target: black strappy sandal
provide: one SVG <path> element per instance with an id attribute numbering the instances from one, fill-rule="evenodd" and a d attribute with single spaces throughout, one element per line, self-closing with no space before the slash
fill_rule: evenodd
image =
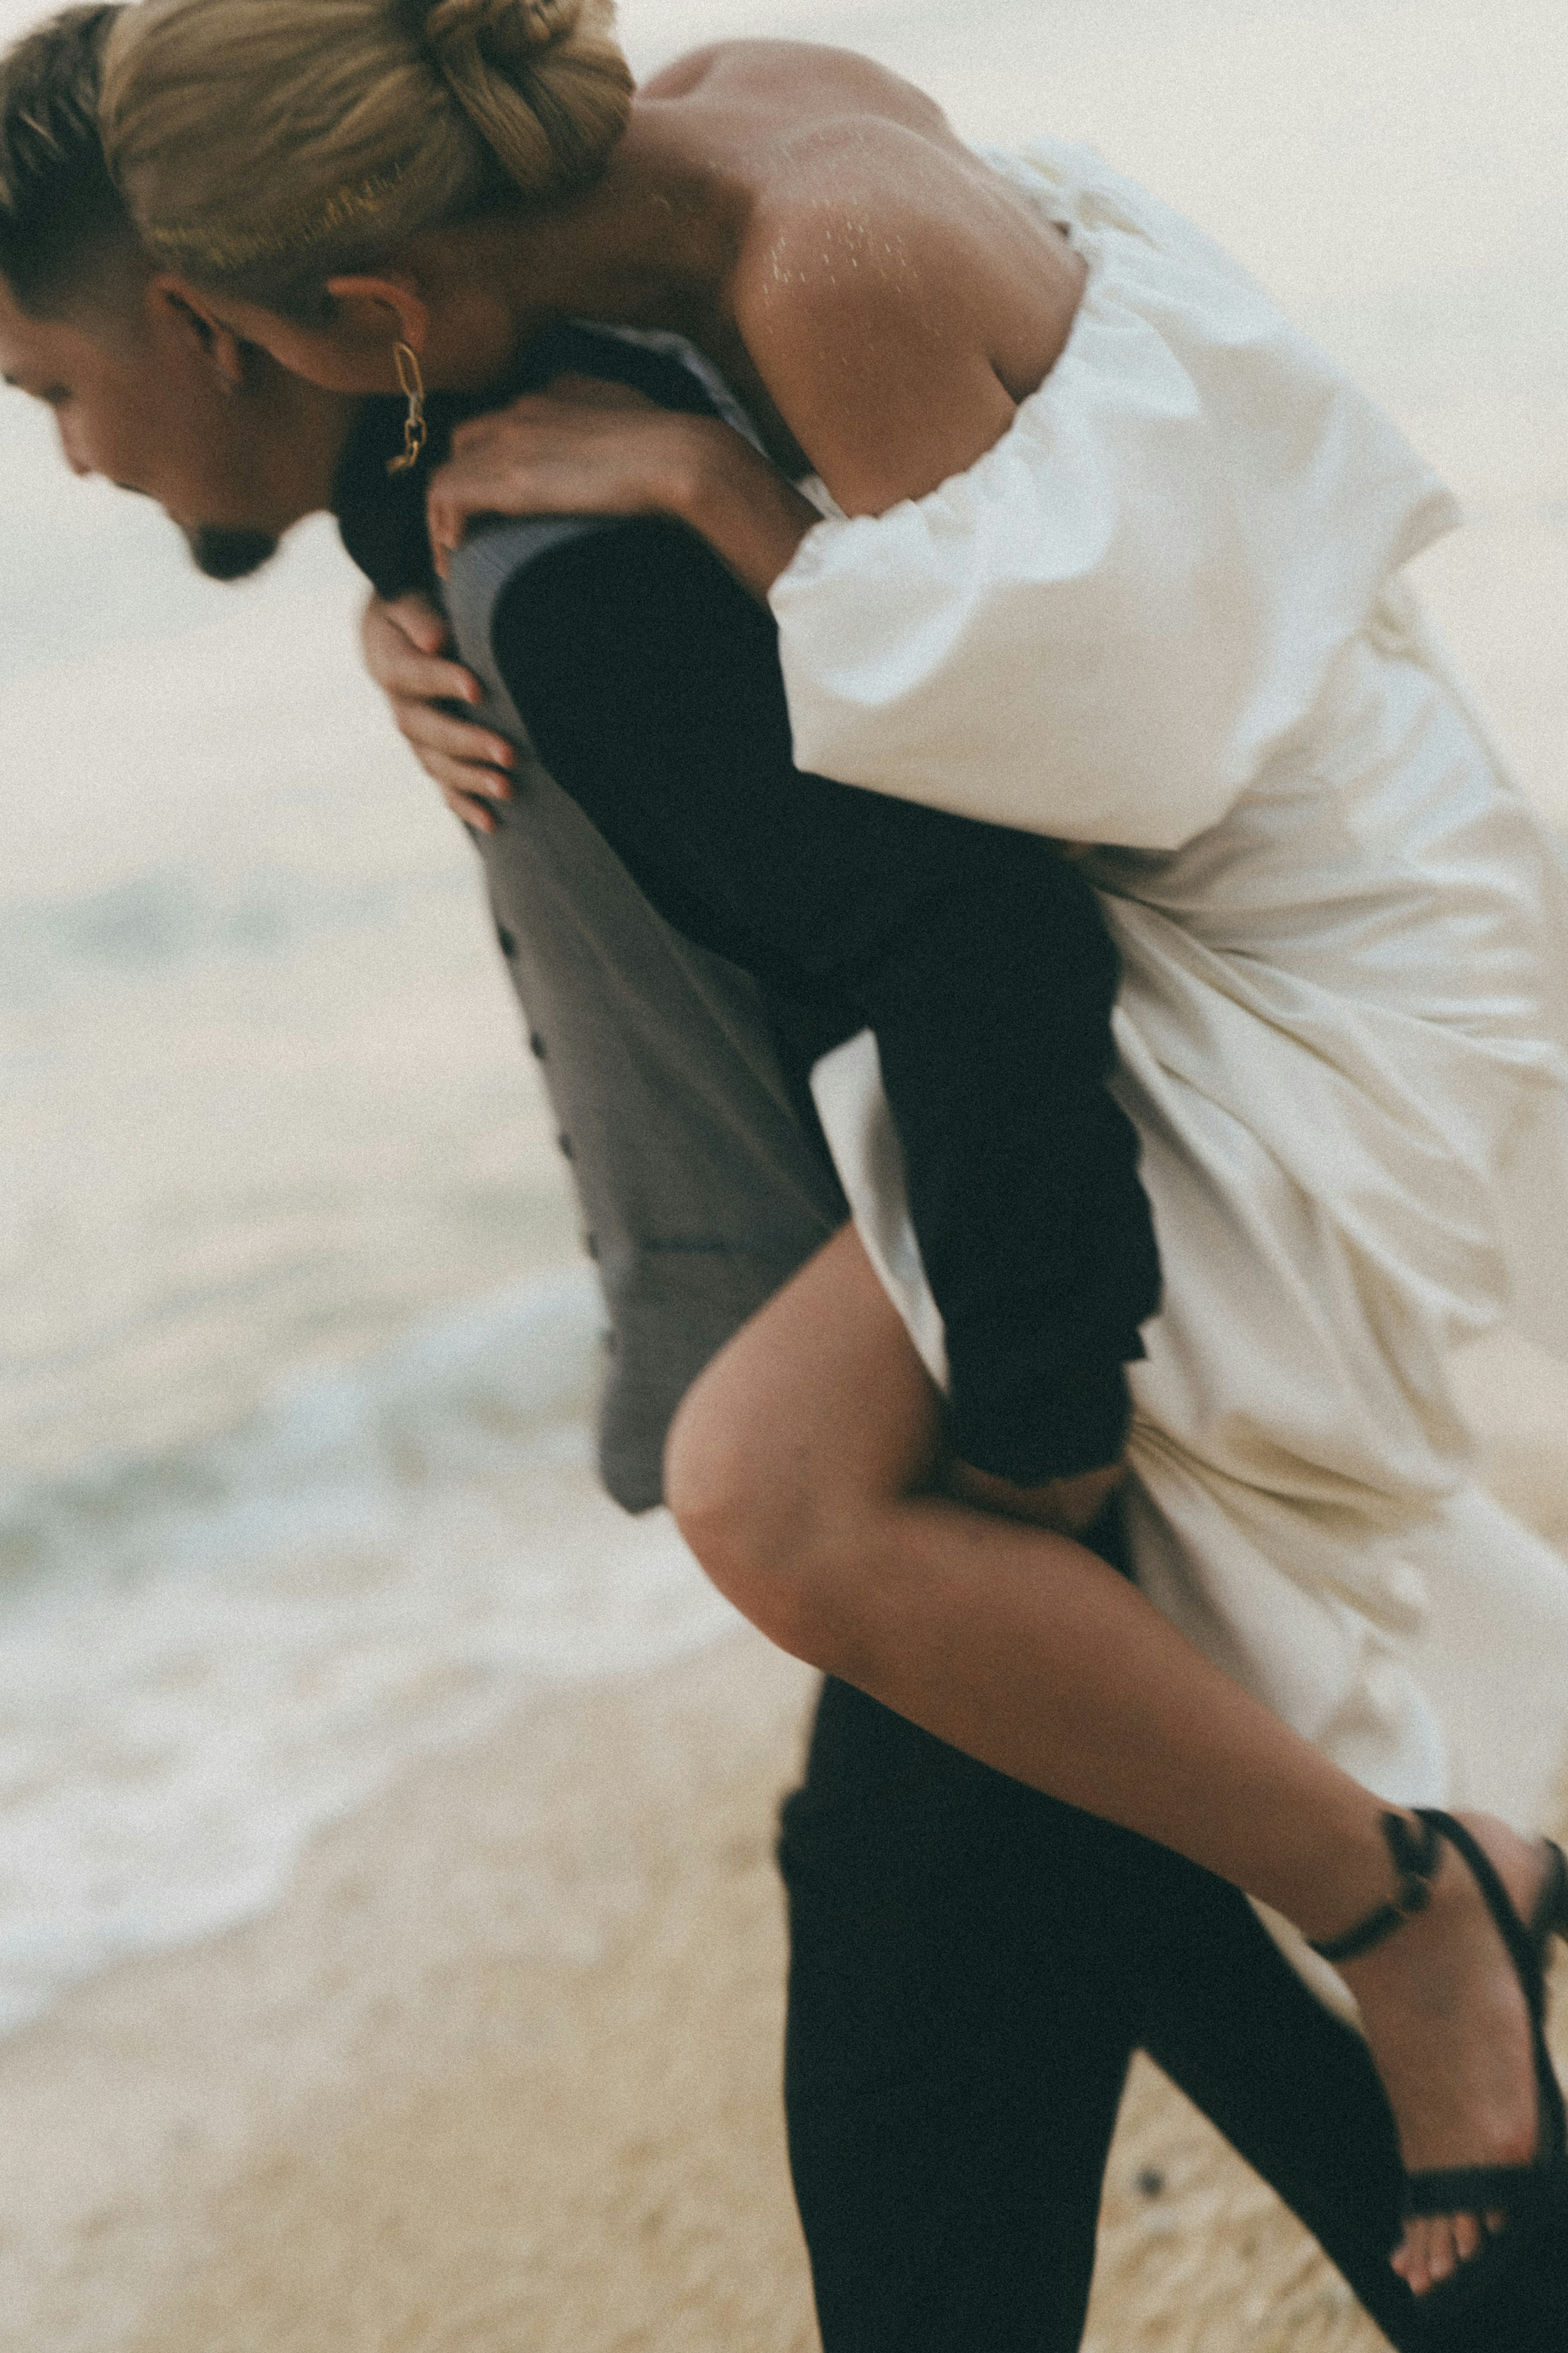
<path id="1" fill-rule="evenodd" d="M 1568 1937 L 1568 1859 L 1548 1840 L 1546 1880 L 1530 1923 L 1521 1922 L 1490 1859 L 1467 1827 L 1444 1811 L 1418 1809 L 1419 1831 L 1402 1815 L 1385 1812 L 1381 1821 L 1399 1880 L 1396 1895 L 1339 1938 L 1311 1948 L 1331 1963 L 1358 1958 L 1428 1906 L 1445 1840 L 1468 1866 L 1508 1953 L 1530 2011 L 1539 2131 L 1535 2156 L 1528 2165 L 1425 2170 L 1405 2176 L 1404 2211 L 1408 2218 L 1463 2213 L 1506 2216 L 1506 2227 L 1419 2299 L 1434 2345 L 1489 2353 L 1568 2353 L 1568 2117 L 1545 2040 L 1546 1965 L 1553 1935 Z"/>

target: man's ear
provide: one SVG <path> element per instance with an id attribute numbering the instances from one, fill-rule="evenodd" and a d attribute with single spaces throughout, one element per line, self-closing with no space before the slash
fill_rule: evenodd
<path id="1" fill-rule="evenodd" d="M 328 280 L 326 290 L 333 303 L 333 333 L 344 343 L 386 353 L 390 370 L 390 345 L 401 340 L 420 354 L 426 348 L 429 332 L 429 311 L 413 278 L 399 274 L 345 276 Z"/>
<path id="2" fill-rule="evenodd" d="M 241 388 L 246 377 L 245 348 L 242 340 L 214 309 L 210 296 L 173 273 L 156 273 L 148 284 L 147 301 L 158 322 L 197 348 L 232 392 Z"/>

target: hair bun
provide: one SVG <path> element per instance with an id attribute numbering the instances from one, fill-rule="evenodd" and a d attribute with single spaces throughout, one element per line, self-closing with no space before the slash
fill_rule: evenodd
<path id="1" fill-rule="evenodd" d="M 425 16 L 422 37 L 439 62 L 449 53 L 465 51 L 474 45 L 491 61 L 500 65 L 526 63 L 530 54 L 552 48 L 572 38 L 583 14 L 584 0 L 437 0 Z"/>
<path id="2" fill-rule="evenodd" d="M 571 187 L 595 175 L 625 126 L 632 86 L 630 72 L 613 37 L 613 0 L 437 0 L 424 19 L 423 40 L 448 89 L 514 182 L 527 193 Z"/>
<path id="3" fill-rule="evenodd" d="M 526 37 L 534 47 L 546 47 L 568 37 L 575 30 L 582 10 L 582 0 L 520 0 L 519 13 L 522 18 Z"/>
<path id="4" fill-rule="evenodd" d="M 299 317 L 319 316 L 321 290 L 331 278 L 383 266 L 416 237 L 521 198 L 548 200 L 581 189 L 605 170 L 631 113 L 633 77 L 615 40 L 613 0 L 140 0 L 112 8 L 99 119 L 107 162 L 150 248 L 200 280 Z"/>

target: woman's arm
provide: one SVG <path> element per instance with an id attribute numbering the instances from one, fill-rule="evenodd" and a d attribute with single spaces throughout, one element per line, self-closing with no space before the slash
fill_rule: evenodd
<path id="1" fill-rule="evenodd" d="M 443 578 L 474 516 L 563 514 L 666 515 L 697 530 L 745 587 L 762 599 L 789 564 L 819 513 L 742 436 L 720 419 L 664 412 L 623 387 L 563 378 L 547 393 L 524 396 L 504 410 L 468 421 L 454 432 L 451 457 L 433 476 L 426 506 L 435 561 Z"/>
<path id="2" fill-rule="evenodd" d="M 902 204 L 888 190 L 839 187 L 821 198 L 776 206 L 754 220 L 732 277 L 733 318 L 748 364 L 783 426 L 847 514 L 879 513 L 967 470 L 1006 433 L 1020 398 L 1039 385 L 1065 345 L 1082 289 L 1083 267 L 1060 237 L 1036 223 L 1023 227 L 1016 206 L 982 211 L 990 234 L 981 237 L 962 208 Z M 698 532 L 753 595 L 765 598 L 820 516 L 776 466 L 721 421 L 661 413 L 626 388 L 565 377 L 549 389 L 457 429 L 450 460 L 434 475 L 427 505 L 438 570 L 478 513 L 664 513 Z"/>

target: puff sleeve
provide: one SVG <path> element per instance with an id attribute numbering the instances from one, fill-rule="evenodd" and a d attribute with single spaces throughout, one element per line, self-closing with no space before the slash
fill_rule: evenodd
<path id="1" fill-rule="evenodd" d="M 1063 356 L 996 445 L 964 473 L 879 517 L 827 519 L 811 531 L 773 591 L 797 765 L 807 771 L 954 812 L 1065 839 L 1171 850 L 1215 822 L 1307 721 L 1337 652 L 1363 625 L 1387 576 L 1458 519 L 1451 497 L 1394 428 L 1232 263 L 1162 206 L 1105 173 L 1056 207 L 1089 266 L 1085 293 Z"/>

